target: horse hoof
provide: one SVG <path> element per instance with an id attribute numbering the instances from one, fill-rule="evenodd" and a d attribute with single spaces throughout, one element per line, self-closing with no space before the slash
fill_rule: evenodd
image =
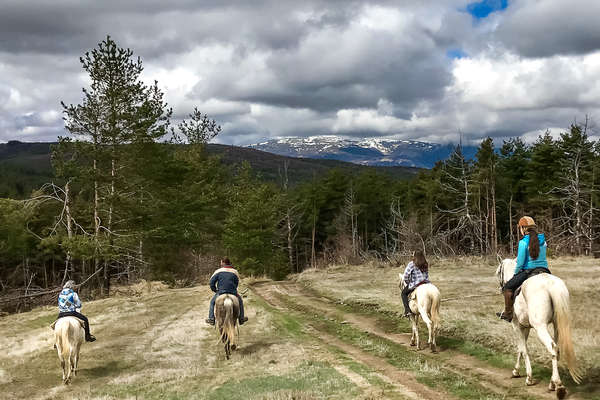
<path id="1" fill-rule="evenodd" d="M 526 379 L 526 384 L 527 386 L 531 386 L 535 385 L 535 381 L 534 381 L 528 377 Z"/>
<path id="2" fill-rule="evenodd" d="M 556 388 L 557 399 L 564 399 L 566 395 L 567 392 L 565 387 L 563 386 Z"/>
<path id="3" fill-rule="evenodd" d="M 231 350 L 236 350 L 237 349 L 237 345 L 236 344 L 232 344 L 231 346 Z"/>
<path id="4" fill-rule="evenodd" d="M 552 382 L 550 382 L 548 388 L 549 391 L 555 391 L 556 389 L 556 385 Z"/>
<path id="5" fill-rule="evenodd" d="M 433 344 L 431 344 L 430 347 L 432 353 L 436 353 L 438 352 L 437 350 L 437 346 Z"/>
<path id="6" fill-rule="evenodd" d="M 410 345 L 411 346 L 413 347 L 417 345 L 413 342 L 411 342 Z"/>
<path id="7" fill-rule="evenodd" d="M 515 369 L 513 369 L 512 374 L 512 378 L 520 378 L 521 376 L 519 372 Z"/>

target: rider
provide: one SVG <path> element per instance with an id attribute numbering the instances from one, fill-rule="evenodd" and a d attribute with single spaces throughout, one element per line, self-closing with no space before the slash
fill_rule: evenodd
<path id="1" fill-rule="evenodd" d="M 428 270 L 428 263 L 425 258 L 423 251 L 417 249 L 413 254 L 413 260 L 409 262 L 405 270 L 402 278 L 405 284 L 405 286 L 401 293 L 401 295 L 405 310 L 404 317 L 408 317 L 413 314 L 409 306 L 409 296 L 420 284 L 429 283 Z"/>
<path id="2" fill-rule="evenodd" d="M 82 306 L 81 300 L 79 299 L 78 295 L 74 290 L 78 288 L 73 280 L 69 280 L 64 284 L 63 289 L 60 293 L 58 299 L 59 314 L 57 319 L 68 316 L 72 316 L 84 321 L 85 339 L 88 342 L 93 342 L 97 339 L 90 333 L 89 322 L 87 318 L 79 312 Z"/>
<path id="3" fill-rule="evenodd" d="M 239 302 L 239 324 L 241 325 L 249 320 L 244 315 L 243 301 L 241 297 L 237 292 L 237 288 L 239 283 L 239 276 L 237 271 L 233 267 L 229 259 L 227 258 L 223 258 L 220 263 L 220 268 L 215 271 L 211 277 L 210 282 L 210 288 L 215 294 L 210 302 L 209 315 L 208 319 L 206 319 L 206 323 L 213 325 L 215 324 L 214 306 L 217 297 L 222 294 L 228 294 L 237 295 Z"/>
<path id="4" fill-rule="evenodd" d="M 538 234 L 534 220 L 528 216 L 523 216 L 518 223 L 519 231 L 523 237 L 519 242 L 518 247 L 518 251 L 514 276 L 504 285 L 503 290 L 505 302 L 505 311 L 495 314 L 502 319 L 511 322 L 513 317 L 513 294 L 523 283 L 527 279 L 535 272 L 541 272 L 550 273 L 546 257 L 547 244 L 543 233 Z"/>

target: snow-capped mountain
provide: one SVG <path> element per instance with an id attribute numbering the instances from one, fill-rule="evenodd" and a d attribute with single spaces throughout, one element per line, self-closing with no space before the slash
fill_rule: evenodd
<path id="1" fill-rule="evenodd" d="M 456 145 L 445 145 L 408 140 L 395 140 L 372 138 L 358 140 L 329 135 L 301 137 L 284 137 L 276 138 L 247 146 L 255 149 L 285 156 L 305 158 L 333 159 L 366 165 L 389 166 L 405 166 L 427 168 L 433 167 L 435 162 L 448 158 Z M 472 158 L 476 152 L 476 147 L 468 146 L 463 146 L 463 152 L 467 158 Z"/>

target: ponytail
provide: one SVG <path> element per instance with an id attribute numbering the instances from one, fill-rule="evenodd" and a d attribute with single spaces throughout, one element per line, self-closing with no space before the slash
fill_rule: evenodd
<path id="1" fill-rule="evenodd" d="M 540 250 L 540 245 L 538 235 L 535 229 L 535 227 L 531 227 L 527 229 L 527 233 L 529 236 L 529 254 L 532 260 L 536 260 L 539 256 Z"/>

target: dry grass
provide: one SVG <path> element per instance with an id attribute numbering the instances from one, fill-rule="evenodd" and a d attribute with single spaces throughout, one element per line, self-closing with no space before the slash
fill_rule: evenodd
<path id="1" fill-rule="evenodd" d="M 443 301 L 441 309 L 442 334 L 475 342 L 503 351 L 509 351 L 516 348 L 515 336 L 510 325 L 497 319 L 495 313 L 503 308 L 503 299 L 499 293 L 498 282 L 494 275 L 497 264 L 474 258 L 433 261 L 430 270 L 430 279 L 440 289 L 443 299 L 451 298 L 456 300 Z M 578 359 L 584 369 L 588 370 L 600 364 L 600 313 L 600 261 L 589 258 L 559 258 L 550 260 L 550 267 L 553 273 L 565 281 L 570 291 L 574 342 Z M 319 292 L 343 302 L 357 302 L 375 304 L 382 310 L 400 313 L 403 309 L 398 288 L 398 273 L 403 271 L 403 267 L 374 268 L 370 266 L 333 266 L 324 270 L 308 270 L 297 276 L 297 280 Z M 548 364 L 551 358 L 534 337 L 529 342 L 531 353 L 536 361 Z M 464 295 L 489 294 L 489 296 L 463 299 Z"/>
<path id="2" fill-rule="evenodd" d="M 59 363 L 53 345 L 53 334 L 48 326 L 56 316 L 55 307 L 44 307 L 26 313 L 7 316 L 0 319 L 0 399 L 52 399 L 56 398 L 89 399 L 156 399 L 171 398 L 204 399 L 238 398 L 240 390 L 246 399 L 304 399 L 327 398 L 340 399 L 358 396 L 364 390 L 355 383 L 360 381 L 356 374 L 336 364 L 342 364 L 327 348 L 309 337 L 287 334 L 278 321 L 279 316 L 255 300 L 251 291 L 245 299 L 250 321 L 241 328 L 240 347 L 229 361 L 225 360 L 223 348 L 217 341 L 217 335 L 213 328 L 204 323 L 212 294 L 207 287 L 169 289 L 163 284 L 145 282 L 126 288 L 119 288 L 117 297 L 84 303 L 83 311 L 90 319 L 93 333 L 98 337 L 98 342 L 84 345 L 81 352 L 80 371 L 70 386 L 62 386 Z M 317 379 L 322 376 L 323 384 Z"/>

